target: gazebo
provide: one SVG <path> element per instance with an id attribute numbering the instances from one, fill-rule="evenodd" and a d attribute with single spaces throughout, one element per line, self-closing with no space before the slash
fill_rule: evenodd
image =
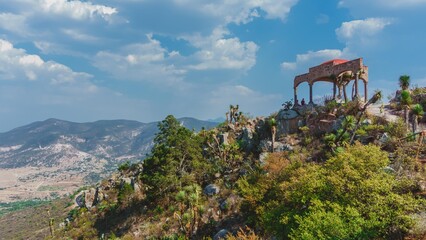
<path id="1" fill-rule="evenodd" d="M 297 93 L 298 86 L 302 83 L 307 82 L 309 85 L 309 104 L 313 104 L 313 84 L 320 81 L 333 83 L 333 99 L 336 99 L 336 90 L 339 90 L 337 98 L 341 98 L 342 89 L 345 96 L 345 101 L 347 100 L 346 87 L 352 81 L 354 81 L 351 97 L 354 99 L 359 97 L 359 87 L 358 80 L 361 79 L 364 83 L 364 100 L 367 101 L 368 95 L 367 96 L 368 72 L 368 67 L 363 64 L 363 59 L 361 58 L 351 60 L 335 59 L 325 62 L 317 66 L 309 68 L 309 72 L 295 77 L 294 82 L 294 97 L 295 105 L 299 105 Z"/>

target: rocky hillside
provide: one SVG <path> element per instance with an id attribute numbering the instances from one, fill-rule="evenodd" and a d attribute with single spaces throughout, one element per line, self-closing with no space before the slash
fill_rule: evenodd
<path id="1" fill-rule="evenodd" d="M 406 239 L 423 239 L 426 235 L 425 227 L 426 221 L 426 170 L 419 160 L 424 157 L 426 151 L 420 138 L 416 141 L 407 138 L 407 129 L 402 121 L 387 122 L 385 118 L 372 116 L 365 112 L 364 103 L 339 104 L 332 102 L 324 106 L 309 106 L 297 109 L 283 109 L 267 118 L 250 119 L 240 116 L 209 131 L 201 131 L 197 136 L 180 127 L 178 122 L 171 115 L 160 123 L 160 132 L 150 155 L 143 163 L 121 165 L 115 174 L 94 186 L 78 192 L 73 198 L 74 208 L 62 224 L 54 226 L 59 229 L 49 239 L 85 238 L 90 239 L 216 239 L 316 239 L 319 234 L 325 239 Z M 289 111 L 295 111 L 304 126 L 292 126 L 293 119 Z"/>
<path id="2" fill-rule="evenodd" d="M 126 161 L 134 162 L 143 159 L 152 147 L 155 134 L 158 130 L 157 122 L 149 123 L 143 123 L 135 121 L 121 120 L 108 120 L 85 123 L 77 123 L 55 119 L 50 119 L 40 122 L 35 122 L 25 126 L 17 128 L 5 133 L 0 133 L 0 176 L 0 202 L 5 201 L 55 196 L 67 193 L 82 183 L 93 183 L 108 175 L 113 170 L 117 169 L 117 166 Z M 211 128 L 218 124 L 190 118 L 178 119 L 184 127 L 198 131 L 202 128 Z"/>

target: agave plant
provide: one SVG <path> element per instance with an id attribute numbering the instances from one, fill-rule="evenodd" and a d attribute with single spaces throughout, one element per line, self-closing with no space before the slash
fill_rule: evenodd
<path id="1" fill-rule="evenodd" d="M 354 141 L 357 129 L 359 128 L 362 117 L 365 113 L 369 105 L 374 104 L 381 100 L 382 98 L 382 92 L 380 91 L 376 91 L 375 93 L 363 107 L 361 110 L 359 115 L 358 116 L 357 123 L 352 133 L 352 134 L 350 142 L 352 144 Z"/>

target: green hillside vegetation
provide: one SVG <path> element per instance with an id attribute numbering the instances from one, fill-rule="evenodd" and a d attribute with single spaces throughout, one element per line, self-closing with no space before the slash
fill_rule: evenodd
<path id="1" fill-rule="evenodd" d="M 33 239 L 35 240 L 42 239 L 50 235 L 49 220 L 52 219 L 56 226 L 64 220 L 70 210 L 69 205 L 69 199 L 65 198 L 49 201 L 27 201 L 11 203 L 7 206 L 14 206 L 13 210 L 1 216 L 0 221 L 0 239 Z M 16 207 L 19 206 L 19 209 Z"/>
<path id="2" fill-rule="evenodd" d="M 420 134 L 411 132 L 405 121 L 388 122 L 384 117 L 371 116 L 366 111 L 368 105 L 378 102 L 382 95 L 378 92 L 365 105 L 357 100 L 346 103 L 338 103 L 332 100 L 305 112 L 307 120 L 315 123 L 331 114 L 343 120 L 336 129 L 325 131 L 312 124 L 301 127 L 297 133 L 277 136 L 278 117 L 276 113 L 267 118 L 250 119 L 240 112 L 231 114 L 231 118 L 214 129 L 197 132 L 186 129 L 173 116 L 169 116 L 158 124 L 159 130 L 155 138 L 153 150 L 141 164 L 123 164 L 116 175 L 100 182 L 93 206 L 74 208 L 68 215 L 70 222 L 61 228 L 57 227 L 50 239 L 218 239 L 222 238 L 235 239 L 422 239 L 426 237 L 425 166 L 418 160 L 426 154 Z M 412 109 L 411 103 L 421 108 L 421 103 L 404 101 L 399 103 L 401 110 Z M 274 145 L 264 147 L 268 140 L 291 145 L 276 149 Z"/>

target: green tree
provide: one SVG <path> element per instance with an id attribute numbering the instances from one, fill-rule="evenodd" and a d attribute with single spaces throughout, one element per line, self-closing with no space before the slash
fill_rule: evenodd
<path id="1" fill-rule="evenodd" d="M 406 75 L 401 75 L 399 78 L 399 84 L 402 90 L 408 90 L 408 89 L 410 85 L 410 76 Z"/>
<path id="2" fill-rule="evenodd" d="M 424 111 L 422 105 L 418 104 L 414 105 L 411 111 L 412 111 L 413 117 L 413 133 L 416 133 L 418 126 L 418 119 L 422 117 L 423 117 Z"/>
<path id="3" fill-rule="evenodd" d="M 150 199 L 158 199 L 165 198 L 166 201 L 169 201 L 175 191 L 176 192 L 184 186 L 188 185 L 197 180 L 201 174 L 196 174 L 201 172 L 205 163 L 202 154 L 201 142 L 199 138 L 195 133 L 180 125 L 177 119 L 170 115 L 163 121 L 158 124 L 159 131 L 154 140 L 155 144 L 149 156 L 144 160 L 141 178 L 144 184 L 148 187 L 147 196 Z"/>

